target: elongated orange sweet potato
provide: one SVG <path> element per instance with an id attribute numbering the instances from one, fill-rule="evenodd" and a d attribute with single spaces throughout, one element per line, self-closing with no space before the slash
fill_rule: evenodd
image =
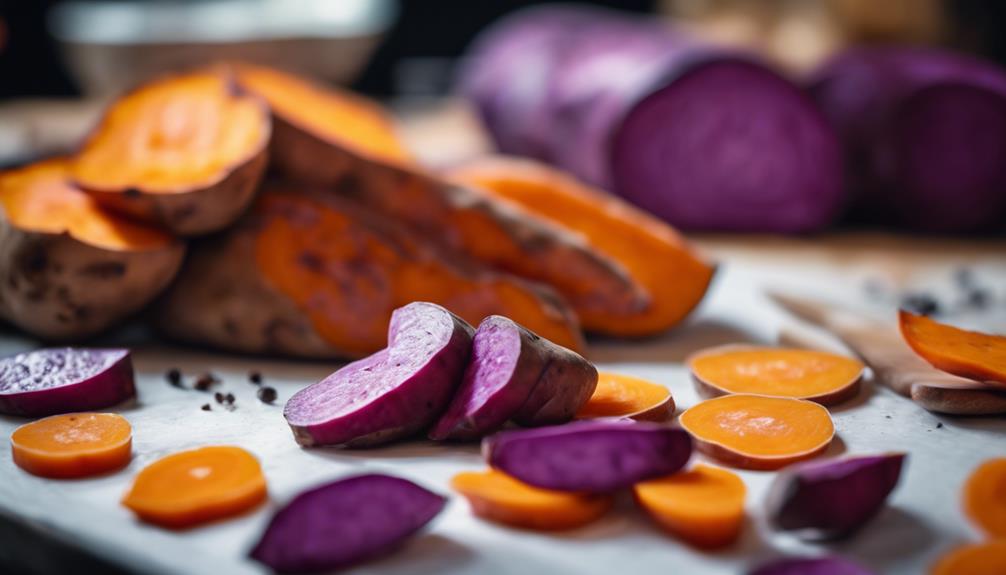
<path id="1" fill-rule="evenodd" d="M 392 310 L 414 301 L 438 303 L 472 323 L 492 314 L 509 316 L 537 333 L 567 347 L 583 348 L 575 317 L 550 289 L 476 265 L 459 254 L 443 251 L 428 240 L 347 199 L 279 183 L 266 188 L 257 199 L 251 212 L 228 232 L 202 242 L 156 310 L 156 320 L 162 331 L 176 338 L 244 352 L 316 357 L 359 357 L 384 348 Z"/>
<path id="2" fill-rule="evenodd" d="M 119 415 L 107 413 L 71 413 L 47 417 L 17 428 L 11 436 L 12 456 L 15 463 L 24 470 L 35 475 L 52 478 L 76 478 L 100 474 L 125 467 L 130 462 L 132 431 L 129 422 Z"/>
<path id="3" fill-rule="evenodd" d="M 933 566 L 930 571 L 930 575 L 1001 575 L 1006 572 L 1006 540 L 996 540 L 985 543 L 960 546 L 942 555 Z"/>
<path id="4" fill-rule="evenodd" d="M 239 91 L 230 73 L 221 67 L 161 78 L 125 95 L 113 104 L 78 154 L 72 169 L 73 181 L 104 205 L 142 220 L 159 224 L 180 235 L 198 235 L 220 230 L 235 221 L 250 203 L 265 168 L 271 124 L 266 106 L 259 98 Z"/>
<path id="5" fill-rule="evenodd" d="M 56 340 L 80 339 L 95 335 L 146 305 L 170 282 L 180 267 L 184 254 L 184 245 L 163 231 L 134 223 L 104 210 L 91 198 L 69 183 L 66 160 L 55 159 L 0 173 L 0 317 L 39 337 Z"/>
<path id="6" fill-rule="evenodd" d="M 639 378 L 608 372 L 599 372 L 597 384 L 593 394 L 588 401 L 576 414 L 577 419 L 586 419 L 612 417 L 624 417 L 641 421 L 665 421 L 674 414 L 675 405 L 671 392 L 665 387 Z"/>
<path id="7" fill-rule="evenodd" d="M 948 373 L 973 380 L 1006 386 L 1006 336 L 989 334 L 964 330 L 937 322 L 927 317 L 900 310 L 899 315 L 899 323 L 902 335 L 911 348 L 920 356 L 936 368 Z"/>
<path id="8" fill-rule="evenodd" d="M 650 297 L 619 261 L 591 247 L 582 236 L 483 191 L 444 181 L 409 163 L 404 147 L 396 139 L 390 119 L 373 103 L 268 69 L 238 65 L 234 68 L 243 86 L 270 102 L 275 127 L 271 147 L 271 166 L 292 181 L 325 186 L 338 195 L 351 198 L 454 250 L 502 271 L 551 285 L 565 297 L 579 314 L 634 314 L 648 308 Z"/>
<path id="9" fill-rule="evenodd" d="M 474 514 L 487 520 L 521 528 L 545 531 L 556 531 L 576 528 L 595 521 L 610 509 L 613 501 L 611 495 L 582 494 L 542 489 L 525 484 L 498 470 L 491 469 L 481 472 L 467 472 L 456 475 L 452 480 L 452 487 L 467 499 Z"/>
<path id="10" fill-rule="evenodd" d="M 796 349 L 786 349 L 741 345 L 727 345 L 704 350 L 690 357 L 688 362 L 697 391 L 706 398 L 735 393 L 745 393 L 810 400 L 825 405 L 835 404 L 854 396 L 858 392 L 865 366 L 856 359 L 826 352 Z"/>
<path id="11" fill-rule="evenodd" d="M 634 488 L 634 495 L 637 502 L 658 524 L 674 535 L 700 548 L 715 548 L 727 545 L 736 540 L 740 534 L 745 515 L 744 507 L 746 488 L 739 476 L 725 469 L 699 464 L 689 470 L 665 477 L 637 484 Z"/>
<path id="12" fill-rule="evenodd" d="M 968 479 L 964 488 L 964 510 L 974 523 L 990 536 L 996 538 L 1006 539 L 1006 458 L 999 458 L 986 461 L 975 470 Z"/>
<path id="13" fill-rule="evenodd" d="M 687 242 L 669 225 L 616 197 L 590 187 L 555 169 L 531 160 L 502 157 L 488 157 L 464 164 L 447 172 L 448 179 L 486 190 L 579 235 L 590 247 L 619 263 L 633 280 L 644 289 L 649 299 L 647 307 L 632 311 L 576 306 L 584 327 L 589 331 L 619 336 L 644 336 L 662 332 L 680 322 L 697 306 L 709 287 L 715 268 L 703 260 Z"/>
<path id="14" fill-rule="evenodd" d="M 834 426 L 827 410 L 819 404 L 804 400 L 744 394 L 735 394 L 706 400 L 686 410 L 679 418 L 680 425 L 691 434 L 698 450 L 725 463 L 747 469 L 768 470 L 777 469 L 798 461 L 810 458 L 821 453 L 827 448 L 834 436 Z"/>

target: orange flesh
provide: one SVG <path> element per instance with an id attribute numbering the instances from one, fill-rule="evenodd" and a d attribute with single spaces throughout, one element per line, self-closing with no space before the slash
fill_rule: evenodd
<path id="1" fill-rule="evenodd" d="M 742 467 L 757 469 L 773 469 L 818 454 L 828 446 L 834 436 L 834 427 L 828 410 L 816 403 L 797 399 L 738 394 L 724 396 L 702 402 L 686 410 L 679 418 L 680 423 L 698 443 L 699 449 L 724 461 Z"/>
<path id="2" fill-rule="evenodd" d="M 125 467 L 130 462 L 132 429 L 129 422 L 121 416 L 107 413 L 71 413 L 44 418 L 17 428 L 11 436 L 13 462 L 24 470 L 35 475 L 52 478 L 74 478 L 92 476 Z"/>
<path id="3" fill-rule="evenodd" d="M 738 346 L 730 346 L 699 353 L 689 362 L 693 376 L 702 382 L 724 393 L 746 393 L 804 399 L 814 399 L 834 394 L 858 381 L 864 369 L 864 365 L 855 359 L 825 352 L 793 349 L 784 349 Z"/>
<path id="4" fill-rule="evenodd" d="M 719 547 L 730 544 L 739 537 L 744 520 L 744 507 L 746 488 L 740 477 L 729 471 L 721 468 L 698 464 L 690 470 L 659 479 L 637 484 L 634 488 L 634 494 L 637 501 L 659 524 L 673 534 L 694 545 L 705 548 Z"/>
<path id="5" fill-rule="evenodd" d="M 927 317 L 912 314 L 902 310 L 899 314 L 900 329 L 905 340 L 916 353 L 936 368 L 950 374 L 979 381 L 1006 385 L 1006 336 L 987 334 L 959 329 L 933 320 Z"/>
<path id="6" fill-rule="evenodd" d="M 138 475 L 122 503 L 144 521 L 170 528 L 183 528 L 239 514 L 259 505 L 267 496 L 266 482 L 257 459 L 242 448 L 230 446 L 212 446 L 176 453 L 159 459 L 142 470 Z"/>
<path id="7" fill-rule="evenodd" d="M 576 415 L 577 418 L 630 417 L 639 414 L 646 414 L 648 419 L 663 419 L 670 416 L 675 409 L 671 393 L 667 388 L 645 380 L 629 376 L 606 372 L 600 372 L 594 393 L 589 400 Z M 652 413 L 660 406 L 660 413 Z"/>
<path id="8" fill-rule="evenodd" d="M 78 156 L 72 171 L 73 179 L 85 189 L 110 191 L 134 189 L 153 194 L 182 193 L 207 187 L 221 180 L 260 150 L 269 129 L 267 111 L 257 98 L 236 94 L 228 77 L 220 71 L 204 70 L 154 81 L 121 98 L 111 106 L 97 129 Z"/>
<path id="9" fill-rule="evenodd" d="M 479 187 L 581 235 L 592 248 L 618 262 L 651 298 L 650 305 L 642 312 L 631 314 L 606 313 L 602 308 L 577 309 L 585 329 L 618 336 L 639 336 L 659 333 L 679 323 L 701 300 L 712 279 L 714 268 L 701 260 L 673 228 L 613 196 L 591 189 L 559 171 L 531 161 L 503 158 L 489 158 L 474 162 L 451 171 L 447 176 L 461 183 Z"/>
<path id="10" fill-rule="evenodd" d="M 140 251 L 164 247 L 173 242 L 171 236 L 157 229 L 137 224 L 101 209 L 95 201 L 68 182 L 67 162 L 63 160 L 49 160 L 23 168 L 0 173 L 0 205 L 7 219 L 17 228 L 28 231 L 56 234 L 66 232 L 79 241 L 104 249 L 120 251 Z"/>
<path id="11" fill-rule="evenodd" d="M 317 332 L 333 346 L 358 354 L 371 353 L 385 346 L 391 311 L 416 300 L 441 304 L 474 325 L 490 314 L 506 315 L 547 339 L 574 349 L 582 347 L 577 330 L 562 318 L 550 316 L 536 296 L 521 285 L 499 275 L 477 278 L 468 276 L 429 253 L 420 252 L 415 246 L 398 245 L 354 221 L 350 215 L 330 208 L 320 202 L 291 193 L 279 195 L 268 194 L 260 197 L 254 209 L 268 221 L 256 237 L 256 258 L 258 266 L 273 286 L 288 297 L 309 316 Z"/>
<path id="12" fill-rule="evenodd" d="M 612 497 L 604 495 L 587 495 L 540 489 L 525 484 L 499 471 L 490 469 L 482 472 L 466 472 L 455 475 L 452 481 L 453 489 L 468 499 L 474 514 L 484 519 L 517 527 L 547 531 L 571 529 L 585 525 L 601 517 L 612 506 Z"/>
<path id="13" fill-rule="evenodd" d="M 986 461 L 973 472 L 967 481 L 964 488 L 964 506 L 966 514 L 985 532 L 993 538 L 1006 538 L 1006 458 L 999 458 Z"/>
<path id="14" fill-rule="evenodd" d="M 369 158 L 401 164 L 412 164 L 414 159 L 397 135 L 393 120 L 378 104 L 352 93 L 330 87 L 321 87 L 296 76 L 265 67 L 245 65 L 238 65 L 237 70 L 239 81 L 245 88 L 266 100 L 276 115 L 326 141 L 334 142 Z"/>
<path id="15" fill-rule="evenodd" d="M 1001 575 L 1006 572 L 1006 541 L 993 541 L 988 543 L 962 546 L 947 553 L 940 558 L 931 570 L 931 575 Z"/>

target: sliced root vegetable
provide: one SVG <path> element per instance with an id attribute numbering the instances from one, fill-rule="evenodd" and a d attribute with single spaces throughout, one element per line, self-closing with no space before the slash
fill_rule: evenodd
<path id="1" fill-rule="evenodd" d="M 749 575 L 874 575 L 874 573 L 857 563 L 835 556 L 808 558 L 801 557 L 795 558 L 785 558 L 768 562 L 751 571 Z"/>
<path id="2" fill-rule="evenodd" d="M 692 435 L 698 450 L 729 464 L 746 469 L 772 470 L 818 455 L 827 449 L 834 435 L 834 426 L 827 410 L 819 404 L 804 400 L 743 394 L 736 394 L 706 400 L 686 410 L 679 418 L 680 425 Z"/>
<path id="3" fill-rule="evenodd" d="M 416 302 L 395 310 L 392 316 L 388 333 L 388 347 L 367 358 L 351 363 L 319 382 L 296 393 L 285 405 L 284 415 L 298 443 L 305 446 L 323 445 L 370 446 L 415 434 L 426 428 L 443 412 L 460 380 L 471 351 L 473 329 L 468 323 L 438 305 L 422 302 Z"/>
<path id="4" fill-rule="evenodd" d="M 98 409 L 113 406 L 135 396 L 134 372 L 129 351 L 124 349 L 50 348 L 27 352 L 0 359 L 0 413 L 33 417 Z"/>
<path id="5" fill-rule="evenodd" d="M 857 456 L 824 461 L 809 462 L 793 466 L 779 473 L 773 483 L 766 500 L 766 513 L 774 527 L 787 531 L 795 531 L 809 539 L 832 539 L 847 536 L 875 516 L 882 508 L 888 496 L 898 483 L 905 456 L 899 452 L 885 455 Z"/>
<path id="6" fill-rule="evenodd" d="M 48 417 L 19 427 L 11 435 L 12 456 L 14 463 L 31 474 L 52 478 L 75 478 L 97 475 L 125 467 L 130 462 L 132 430 L 129 422 L 121 416 L 107 413 L 72 413 Z"/>
<path id="7" fill-rule="evenodd" d="M 744 506 L 747 489 L 739 476 L 727 470 L 699 463 L 692 469 L 662 478 L 639 483 L 633 488 L 636 501 L 659 525 L 675 536 L 695 546 L 702 548 L 715 548 L 729 545 L 740 536 L 745 517 Z"/>
<path id="8" fill-rule="evenodd" d="M 692 441 L 685 431 L 656 424 L 619 421 L 615 422 L 581 422 L 533 430 L 505 431 L 486 439 L 483 443 L 483 452 L 488 464 L 525 483 L 543 489 L 587 493 L 608 493 L 648 479 L 669 475 L 681 469 L 691 457 Z"/>
<path id="9" fill-rule="evenodd" d="M 1006 457 L 987 460 L 972 472 L 964 487 L 964 511 L 979 528 L 990 536 L 996 538 L 1006 538 Z"/>
<path id="10" fill-rule="evenodd" d="M 344 568 L 368 559 L 384 556 L 395 549 L 439 514 L 446 503 L 445 498 L 405 479 L 376 474 L 370 474 L 339 480 L 301 493 L 276 513 L 249 556 L 279 573 L 314 573 Z"/>
<path id="11" fill-rule="evenodd" d="M 241 448 L 232 446 L 209 446 L 168 455 L 145 467 L 137 476 L 121 503 L 143 521 L 172 529 L 181 529 L 241 514 L 257 506 L 267 498 L 266 481 L 258 461 L 253 455 Z"/>
<path id="12" fill-rule="evenodd" d="M 511 419 L 525 425 L 545 425 L 569 421 L 592 395 L 597 379 L 596 369 L 580 355 L 540 337 L 506 317 L 490 316 L 480 324 L 474 338 L 470 360 L 460 387 L 446 410 L 429 434 L 432 439 L 476 439 L 501 427 Z"/>
<path id="13" fill-rule="evenodd" d="M 696 307 L 709 287 L 715 268 L 703 260 L 674 229 L 665 223 L 616 197 L 581 183 L 557 170 L 530 160 L 501 157 L 490 157 L 464 164 L 446 173 L 450 179 L 486 190 L 497 196 L 516 203 L 525 209 L 581 235 L 590 246 L 621 264 L 649 295 L 650 305 L 635 313 L 620 313 L 588 308 L 578 309 L 585 329 L 617 336 L 644 336 L 661 332 L 679 323 Z"/>
<path id="14" fill-rule="evenodd" d="M 567 530 L 583 526 L 597 520 L 609 510 L 613 502 L 612 496 L 573 493 L 541 489 L 523 483 L 497 470 L 489 470 L 481 472 L 467 472 L 456 475 L 452 481 L 452 487 L 469 501 L 473 513 L 483 519 L 519 528 L 547 531 Z"/>
<path id="15" fill-rule="evenodd" d="M 257 198 L 252 211 L 228 232 L 203 241 L 187 262 L 178 280 L 159 302 L 155 319 L 161 331 L 175 338 L 250 353 L 272 353 L 316 357 L 361 357 L 385 347 L 392 310 L 418 300 L 440 304 L 473 324 L 492 314 L 506 315 L 544 337 L 568 347 L 580 348 L 583 344 L 574 314 L 551 289 L 479 266 L 459 254 L 438 248 L 428 237 L 418 235 L 349 200 L 317 191 L 303 191 L 291 186 L 270 186 Z"/>
<path id="16" fill-rule="evenodd" d="M 1001 575 L 1006 572 L 1006 540 L 997 540 L 985 543 L 961 546 L 941 556 L 931 569 L 930 575 Z"/>
<path id="17" fill-rule="evenodd" d="M 639 378 L 607 372 L 599 372 L 597 385 L 593 394 L 588 401 L 575 415 L 579 419 L 622 417 L 642 421 L 652 421 L 661 422 L 670 418 L 674 413 L 675 405 L 671 392 L 665 387 Z"/>
<path id="18" fill-rule="evenodd" d="M 73 181 L 104 205 L 143 220 L 161 225 L 180 235 L 197 235 L 219 230 L 235 221 L 251 201 L 265 168 L 271 124 L 266 106 L 259 98 L 239 91 L 229 73 L 222 69 L 207 69 L 156 79 L 114 102 L 75 159 L 72 171 Z"/>
<path id="19" fill-rule="evenodd" d="M 900 329 L 905 340 L 916 353 L 936 368 L 950 374 L 974 380 L 1006 386 L 1006 336 L 986 334 L 978 332 L 964 330 L 937 322 L 929 318 L 901 310 L 899 314 Z"/>
<path id="20" fill-rule="evenodd" d="M 835 404 L 855 396 L 859 389 L 865 367 L 862 362 L 852 358 L 826 352 L 796 349 L 786 349 L 740 345 L 728 345 L 704 350 L 690 357 L 688 362 L 697 391 L 704 397 L 714 397 L 726 394 L 743 393 L 810 400 L 825 405 Z"/>
<path id="21" fill-rule="evenodd" d="M 136 223 L 101 209 L 94 200 L 68 182 L 67 160 L 55 159 L 0 173 L 0 316 L 28 332 L 45 339 L 77 340 L 95 335 L 143 307 L 167 286 L 180 267 L 184 254 L 184 245 L 163 231 Z"/>

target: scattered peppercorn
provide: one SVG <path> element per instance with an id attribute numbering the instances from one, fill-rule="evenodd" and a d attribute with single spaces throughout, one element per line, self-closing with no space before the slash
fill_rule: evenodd
<path id="1" fill-rule="evenodd" d="M 939 428 L 943 428 L 944 426 L 942 422 L 938 422 L 936 427 Z"/>
<path id="2" fill-rule="evenodd" d="M 165 374 L 165 378 L 169 384 L 175 387 L 182 387 L 182 375 L 180 371 L 176 368 L 170 368 Z"/>
<path id="3" fill-rule="evenodd" d="M 264 403 L 269 404 L 273 403 L 277 398 L 277 393 L 275 389 L 271 387 L 266 386 L 260 388 L 257 392 L 258 399 Z"/>
<path id="4" fill-rule="evenodd" d="M 224 397 L 224 401 L 229 405 L 233 405 L 236 399 L 234 395 L 231 393 L 227 393 Z"/>
<path id="5" fill-rule="evenodd" d="M 201 406 L 201 410 L 206 411 L 211 411 L 212 408 L 211 407 L 208 403 Z"/>
<path id="6" fill-rule="evenodd" d="M 901 306 L 910 311 L 926 316 L 940 313 L 940 307 L 939 303 L 933 296 L 926 293 L 910 293 L 904 295 L 901 300 Z"/>
<path id="7" fill-rule="evenodd" d="M 225 397 L 221 392 L 218 392 L 214 393 L 214 399 L 216 403 L 221 404 L 225 403 Z"/>
<path id="8" fill-rule="evenodd" d="M 208 392 L 213 385 L 217 384 L 220 380 L 214 375 L 208 372 L 200 375 L 196 380 L 193 387 L 200 391 Z"/>
<path id="9" fill-rule="evenodd" d="M 250 382 L 255 385 L 261 385 L 263 381 L 262 375 L 257 371 L 253 371 L 249 373 L 248 378 Z"/>

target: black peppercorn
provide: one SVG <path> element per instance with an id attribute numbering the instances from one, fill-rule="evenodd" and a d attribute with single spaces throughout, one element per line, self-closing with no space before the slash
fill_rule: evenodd
<path id="1" fill-rule="evenodd" d="M 170 385 L 177 387 L 182 387 L 182 375 L 179 369 L 175 368 L 170 368 L 165 374 L 165 378 Z"/>
<path id="2" fill-rule="evenodd" d="M 277 393 L 275 389 L 271 387 L 266 386 L 261 388 L 257 391 L 257 395 L 258 399 L 264 403 L 269 404 L 273 403 L 277 398 Z"/>
<path id="3" fill-rule="evenodd" d="M 262 374 L 257 371 L 253 371 L 249 373 L 248 378 L 251 383 L 256 385 L 260 385 L 263 381 Z"/>

